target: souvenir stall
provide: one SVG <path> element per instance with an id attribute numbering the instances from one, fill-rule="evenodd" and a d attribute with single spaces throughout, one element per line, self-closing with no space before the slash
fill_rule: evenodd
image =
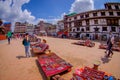
<path id="1" fill-rule="evenodd" d="M 65 71 L 70 71 L 72 66 L 72 65 L 61 58 L 54 53 L 51 53 L 47 54 L 43 54 L 38 57 L 38 62 L 44 73 L 48 80 L 49 80 L 54 76 Z"/>
<path id="2" fill-rule="evenodd" d="M 110 76 L 112 75 L 105 72 L 101 71 L 88 67 L 83 67 L 85 68 L 80 68 L 75 70 L 73 74 L 73 78 L 72 76 L 71 80 L 108 80 L 108 78 L 113 78 L 113 76 Z M 113 80 L 115 79 L 110 79 Z"/>
<path id="3" fill-rule="evenodd" d="M 40 47 L 42 46 L 33 46 L 31 47 L 33 52 L 33 53 L 37 54 L 38 53 L 43 53 L 49 49 L 49 45 L 45 44 L 47 45 Z"/>
<path id="4" fill-rule="evenodd" d="M 37 36 L 33 35 L 29 35 L 30 41 L 31 42 L 37 42 L 38 40 Z"/>
<path id="5" fill-rule="evenodd" d="M 116 45 L 115 44 L 112 48 L 112 50 L 117 51 L 119 51 L 120 53 L 120 47 Z M 99 49 L 107 49 L 107 44 L 100 44 L 99 47 Z"/>
<path id="6" fill-rule="evenodd" d="M 74 42 L 73 44 L 85 46 L 85 41 L 77 41 L 79 42 Z"/>
<path id="7" fill-rule="evenodd" d="M 31 48 L 35 46 L 36 44 L 40 44 L 41 43 L 41 39 L 39 38 L 36 40 L 38 41 L 30 42 L 30 46 Z"/>
<path id="8" fill-rule="evenodd" d="M 85 46 L 90 47 L 94 47 L 95 45 L 96 44 L 89 40 L 85 40 L 87 41 L 82 41 L 74 42 L 73 44 Z"/>

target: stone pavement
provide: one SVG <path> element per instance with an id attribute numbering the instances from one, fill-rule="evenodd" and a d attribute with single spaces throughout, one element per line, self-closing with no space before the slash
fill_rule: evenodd
<path id="1" fill-rule="evenodd" d="M 72 71 L 61 76 L 66 80 L 67 80 L 71 78 L 72 76 L 72 74 L 76 68 L 80 68 L 86 66 L 93 67 L 93 62 L 97 60 L 101 61 L 101 66 L 100 64 L 99 70 L 101 70 L 110 73 L 119 78 L 120 78 L 120 63 L 119 65 L 120 52 L 114 52 L 113 58 L 107 59 L 104 57 L 105 53 L 104 52 L 105 50 L 98 49 L 99 44 L 100 44 L 99 42 L 95 42 L 96 46 L 92 48 L 81 46 L 70 44 L 73 42 L 79 41 L 77 40 L 63 39 L 57 38 L 45 37 L 41 37 L 47 40 L 47 42 L 50 46 L 51 51 L 56 53 L 59 56 L 64 59 L 68 62 L 70 62 L 73 66 Z M 18 39 L 13 39 L 10 45 L 8 45 L 7 41 L 0 41 L 0 80 L 45 80 L 45 79 L 42 75 L 42 74 L 37 65 L 36 62 L 37 57 L 24 58 L 25 54 L 24 51 L 24 47 L 22 44 L 22 40 Z"/>

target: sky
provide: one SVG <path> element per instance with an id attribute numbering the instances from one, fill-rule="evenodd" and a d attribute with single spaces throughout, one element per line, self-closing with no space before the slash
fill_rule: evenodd
<path id="1" fill-rule="evenodd" d="M 120 2 L 120 0 L 0 0 L 0 19 L 4 20 L 2 21 L 7 21 L 12 22 L 13 25 L 12 26 L 14 30 L 14 23 L 18 21 L 20 22 L 24 22 L 26 21 L 33 24 L 37 24 L 40 20 L 44 20 L 46 22 L 55 24 L 59 20 L 64 18 L 62 17 L 66 14 L 68 14 L 74 12 L 78 13 L 87 11 L 91 10 L 100 9 L 104 9 L 104 3 L 109 2 Z"/>

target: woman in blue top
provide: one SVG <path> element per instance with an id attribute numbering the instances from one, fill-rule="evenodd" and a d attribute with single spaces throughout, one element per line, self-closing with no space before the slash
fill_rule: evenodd
<path id="1" fill-rule="evenodd" d="M 28 32 L 27 34 L 26 32 L 25 37 L 23 40 L 23 44 L 25 47 L 25 51 L 26 57 L 30 57 L 30 51 L 29 50 L 30 46 L 30 42 Z"/>

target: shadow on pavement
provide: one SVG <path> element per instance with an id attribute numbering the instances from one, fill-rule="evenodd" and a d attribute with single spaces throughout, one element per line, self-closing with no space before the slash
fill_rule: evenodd
<path id="1" fill-rule="evenodd" d="M 107 63 L 111 60 L 108 56 L 107 58 L 106 55 L 103 57 L 101 57 L 101 60 L 103 64 Z"/>
<path id="2" fill-rule="evenodd" d="M 39 57 L 37 56 L 41 55 L 45 53 L 34 53 L 33 50 L 30 50 L 31 54 L 31 57 Z"/>
<path id="3" fill-rule="evenodd" d="M 30 49 L 31 55 L 31 57 L 38 57 L 40 54 L 35 53 L 31 50 Z"/>
<path id="4" fill-rule="evenodd" d="M 38 64 L 38 60 L 35 60 L 37 66 L 40 74 L 42 76 L 42 80 L 47 80 L 47 78 L 43 72 L 43 71 L 39 63 Z"/>
<path id="5" fill-rule="evenodd" d="M 26 56 L 16 56 L 16 58 L 21 59 L 22 58 L 26 58 Z"/>

